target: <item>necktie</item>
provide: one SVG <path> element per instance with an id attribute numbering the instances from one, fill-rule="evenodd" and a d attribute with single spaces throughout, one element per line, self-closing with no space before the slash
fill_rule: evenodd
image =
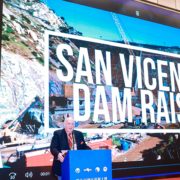
<path id="1" fill-rule="evenodd" d="M 72 149 L 73 149 L 73 139 L 72 134 L 69 134 L 68 136 L 68 140 L 69 148 Z"/>

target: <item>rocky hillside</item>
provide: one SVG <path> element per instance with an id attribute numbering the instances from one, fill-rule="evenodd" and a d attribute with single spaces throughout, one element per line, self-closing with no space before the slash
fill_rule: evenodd
<path id="1" fill-rule="evenodd" d="M 13 119 L 18 117 L 19 113 L 27 107 L 34 99 L 37 96 L 43 99 L 44 95 L 44 54 L 44 40 L 43 38 L 45 30 L 59 31 L 68 32 L 73 29 L 75 33 L 76 32 L 73 28 L 68 26 L 64 19 L 59 17 L 43 3 L 37 0 L 5 0 L 3 6 L 2 43 L 1 66 L 1 75 L 0 98 L 0 127 L 3 122 L 9 119 Z"/>

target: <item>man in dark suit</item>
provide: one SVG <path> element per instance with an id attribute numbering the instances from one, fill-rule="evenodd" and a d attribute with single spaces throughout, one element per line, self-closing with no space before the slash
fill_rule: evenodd
<path id="1" fill-rule="evenodd" d="M 74 129 L 74 121 L 72 117 L 67 117 L 64 122 L 64 129 L 55 131 L 51 142 L 50 149 L 51 152 L 54 157 L 52 169 L 52 171 L 54 175 L 58 176 L 58 179 L 62 178 L 61 177 L 61 165 L 64 160 L 65 152 L 66 154 L 67 150 L 86 149 L 90 149 L 86 144 L 84 140 L 84 138 L 82 132 L 75 130 Z"/>

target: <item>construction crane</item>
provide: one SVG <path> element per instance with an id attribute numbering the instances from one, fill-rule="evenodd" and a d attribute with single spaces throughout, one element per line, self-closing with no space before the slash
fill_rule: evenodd
<path id="1" fill-rule="evenodd" d="M 116 26 L 118 30 L 118 31 L 122 37 L 123 40 L 126 45 L 130 45 L 129 41 L 125 33 L 121 24 L 117 15 L 116 14 L 116 13 L 111 12 L 111 15 Z M 133 63 L 135 61 L 136 57 L 136 56 L 132 49 L 130 48 L 128 48 L 128 50 L 129 54 L 133 56 Z M 137 83 L 137 79 L 136 78 L 135 85 Z"/>
<path id="2" fill-rule="evenodd" d="M 130 45 L 130 44 L 126 35 L 122 27 L 116 14 L 116 13 L 111 12 L 112 17 L 116 26 L 118 30 L 118 31 L 122 37 L 123 40 L 126 45 Z M 133 51 L 133 50 L 128 48 L 128 50 L 131 56 L 132 54 L 134 58 L 135 60 L 135 55 Z"/>
<path id="3" fill-rule="evenodd" d="M 129 41 L 124 31 L 122 26 L 116 13 L 111 12 L 111 15 L 116 26 L 118 30 L 118 31 L 122 37 L 123 40 L 126 45 L 130 45 Z M 132 49 L 128 48 L 128 50 L 131 56 L 132 55 L 134 57 L 133 60 L 134 62 L 136 58 L 136 56 L 133 51 Z M 136 96 L 138 93 L 138 88 L 134 88 L 135 90 Z M 155 102 L 156 105 L 157 103 L 157 99 L 154 95 L 153 93 L 154 98 Z M 141 57 L 142 57 L 144 53 L 141 51 L 140 53 L 140 57 Z M 135 83 L 135 87 L 137 87 L 137 79 L 136 77 Z M 144 74 L 142 70 L 141 73 L 142 77 L 144 77 Z M 145 80 L 143 79 L 142 79 L 143 81 Z M 141 58 L 139 58 L 141 59 L 143 58 Z"/>

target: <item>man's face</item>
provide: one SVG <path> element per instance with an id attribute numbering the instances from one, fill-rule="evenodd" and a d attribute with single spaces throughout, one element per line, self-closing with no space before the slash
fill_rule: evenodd
<path id="1" fill-rule="evenodd" d="M 74 129 L 74 120 L 70 117 L 66 119 L 64 123 L 64 127 L 67 134 L 71 134 Z"/>

